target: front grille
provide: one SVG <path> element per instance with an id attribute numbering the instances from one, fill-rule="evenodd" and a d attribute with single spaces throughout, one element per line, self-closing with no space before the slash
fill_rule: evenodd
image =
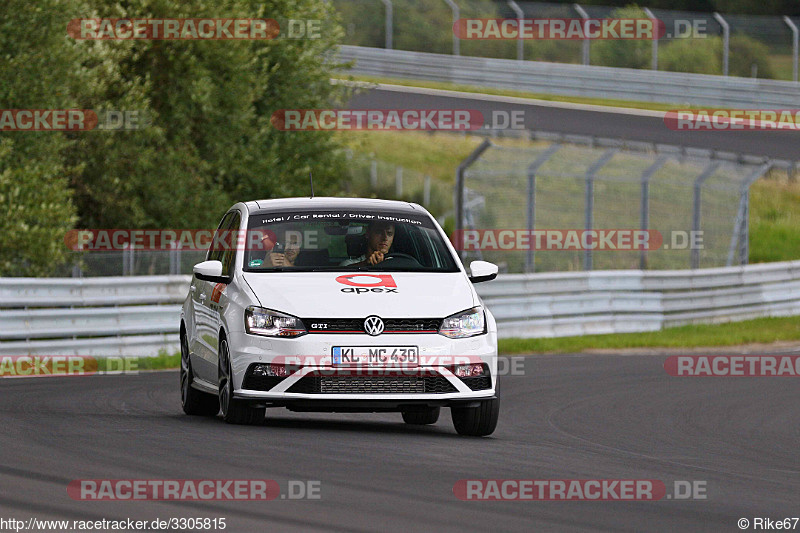
<path id="1" fill-rule="evenodd" d="M 397 377 L 337 376 L 320 378 L 320 393 L 425 393 L 425 387 L 424 378 L 414 377 L 401 378 Z"/>
<path id="2" fill-rule="evenodd" d="M 258 375 L 253 371 L 260 365 L 258 364 L 251 364 L 244 378 L 242 387 L 243 389 L 261 391 L 268 391 L 285 379 L 285 377 Z"/>
<path id="3" fill-rule="evenodd" d="M 336 318 L 332 319 L 316 318 L 306 318 L 302 321 L 309 333 L 365 333 L 364 326 L 364 318 Z M 408 332 L 427 333 L 438 333 L 443 319 L 435 318 L 384 318 L 384 333 L 404 333 Z"/>
<path id="4" fill-rule="evenodd" d="M 431 331 L 438 332 L 441 326 L 442 320 L 440 319 L 385 319 L 384 322 L 385 326 L 385 330 L 394 332 L 405 331 Z"/>
<path id="5" fill-rule="evenodd" d="M 490 377 L 488 376 L 471 377 L 461 378 L 464 383 L 472 390 L 474 391 L 490 389 L 491 385 Z"/>
<path id="6" fill-rule="evenodd" d="M 328 376 L 308 375 L 301 378 L 286 391 L 293 393 L 316 394 L 328 394 L 341 393 L 352 394 L 431 393 L 441 394 L 457 392 L 456 388 L 443 376 L 406 376 L 394 375 L 372 376 L 362 376 L 332 375 Z"/>

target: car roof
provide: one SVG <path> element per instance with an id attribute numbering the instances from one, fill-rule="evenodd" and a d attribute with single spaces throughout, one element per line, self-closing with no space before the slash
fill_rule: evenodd
<path id="1" fill-rule="evenodd" d="M 421 214 L 425 213 L 424 209 L 417 204 L 401 201 L 364 198 L 320 197 L 298 197 L 294 198 L 269 199 L 246 202 L 246 206 L 251 214 L 263 211 L 272 211 L 292 209 L 342 209 L 351 208 L 364 209 L 387 210 Z"/>

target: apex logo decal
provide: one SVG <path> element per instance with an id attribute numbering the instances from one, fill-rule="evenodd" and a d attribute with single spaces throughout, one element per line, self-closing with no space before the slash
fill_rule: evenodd
<path id="1" fill-rule="evenodd" d="M 215 303 L 219 303 L 220 298 L 227 285 L 222 283 L 219 283 L 214 286 L 212 293 L 211 302 Z"/>
<path id="2" fill-rule="evenodd" d="M 358 273 L 339 276 L 335 280 L 340 283 L 351 287 L 341 289 L 341 292 L 358 294 L 365 293 L 397 293 L 398 291 L 396 283 L 391 275 L 364 274 Z"/>

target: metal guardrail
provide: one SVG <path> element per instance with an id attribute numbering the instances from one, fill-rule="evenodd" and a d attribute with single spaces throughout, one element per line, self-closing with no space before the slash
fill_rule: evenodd
<path id="1" fill-rule="evenodd" d="M 793 261 L 708 269 L 667 271 L 606 271 L 505 275 L 490 283 L 478 285 L 478 291 L 496 318 L 501 337 L 552 337 L 576 335 L 651 331 L 692 323 L 715 323 L 770 316 L 800 315 L 800 261 Z"/>
<path id="2" fill-rule="evenodd" d="M 63 278 L 0 278 L 0 309 L 11 308 L 39 308 L 96 306 L 175 303 L 182 302 L 188 291 L 189 276 L 138 276 L 133 277 Z"/>
<path id="3" fill-rule="evenodd" d="M 719 268 L 676 271 L 610 271 L 501 275 L 494 282 L 477 285 L 478 291 L 497 319 L 500 337 L 550 337 L 575 335 L 650 331 L 691 323 L 714 323 L 769 316 L 800 315 L 800 261 Z M 159 276 L 138 278 L 52 279 L 15 278 L 0 279 L 0 294 L 18 294 L 13 306 L 0 300 L 0 355 L 38 354 L 45 355 L 152 356 L 163 348 L 172 354 L 179 349 L 177 330 L 181 303 L 188 290 L 189 276 Z M 139 300 L 131 301 L 130 290 L 138 286 Z M 23 293 L 30 300 L 31 306 L 20 306 Z M 56 302 L 43 309 L 47 299 Z"/>
<path id="4" fill-rule="evenodd" d="M 180 306 L 188 292 L 190 276 L 142 276 L 138 277 L 65 278 L 0 278 L 0 355 L 28 355 L 154 356 L 162 349 L 174 354 L 179 348 L 177 326 L 179 322 Z"/>
<path id="5" fill-rule="evenodd" d="M 568 96 L 599 97 L 610 99 L 709 106 L 727 106 L 747 108 L 794 108 L 800 100 L 800 84 L 795 82 L 633 69 L 458 56 L 343 45 L 340 50 L 340 58 L 345 61 L 356 61 L 350 73 L 391 78 L 404 78 Z"/>

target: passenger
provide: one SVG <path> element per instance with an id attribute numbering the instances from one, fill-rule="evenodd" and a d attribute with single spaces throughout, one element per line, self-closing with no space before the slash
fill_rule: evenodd
<path id="1" fill-rule="evenodd" d="M 294 267 L 301 248 L 301 233 L 291 228 L 287 227 L 278 230 L 277 234 L 270 232 L 265 235 L 262 239 L 264 246 L 267 251 L 263 262 L 263 266 L 268 267 Z M 276 237 L 279 242 L 272 242 Z"/>

